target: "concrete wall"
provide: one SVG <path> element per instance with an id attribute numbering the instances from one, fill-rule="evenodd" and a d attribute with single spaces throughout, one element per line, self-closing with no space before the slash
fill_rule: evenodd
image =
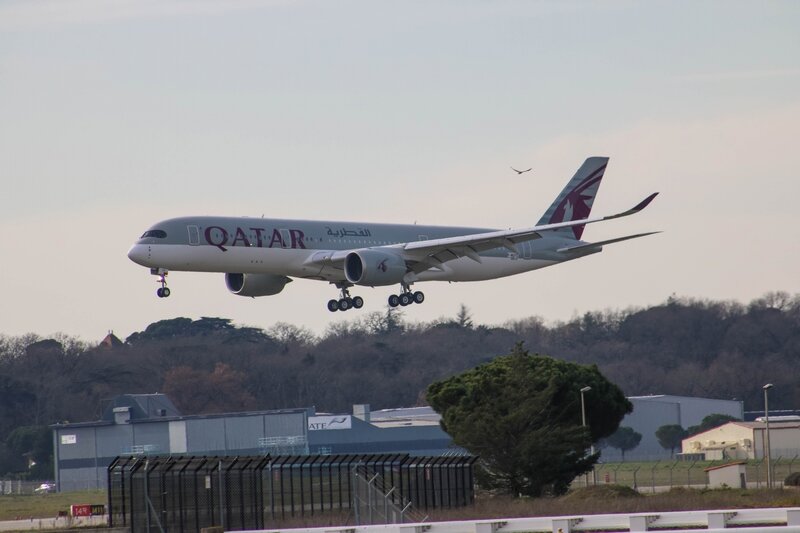
<path id="1" fill-rule="evenodd" d="M 707 472 L 709 484 L 709 487 L 714 488 L 725 486 L 732 488 L 746 488 L 746 473 L 746 465 L 740 464 L 736 464 L 712 469 Z"/>

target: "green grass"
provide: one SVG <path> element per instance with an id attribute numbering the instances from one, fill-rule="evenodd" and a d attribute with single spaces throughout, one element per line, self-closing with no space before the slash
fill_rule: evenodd
<path id="1" fill-rule="evenodd" d="M 107 504 L 106 491 L 83 491 L 78 492 L 26 495 L 0 495 L 0 520 L 8 520 L 38 518 L 55 518 L 60 511 L 68 511 L 72 504 Z"/>

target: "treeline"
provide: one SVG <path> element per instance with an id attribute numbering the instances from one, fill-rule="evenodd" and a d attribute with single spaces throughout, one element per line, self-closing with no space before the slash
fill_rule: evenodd
<path id="1" fill-rule="evenodd" d="M 427 385 L 507 353 L 520 340 L 528 351 L 575 362 L 597 364 L 603 374 L 629 395 L 661 393 L 744 400 L 746 409 L 761 409 L 763 383 L 774 383 L 769 405 L 774 408 L 796 408 L 800 403 L 800 295 L 769 293 L 747 304 L 674 298 L 651 308 L 591 312 L 566 322 L 550 324 L 535 316 L 498 326 L 474 325 L 467 308 L 462 307 L 455 316 L 427 323 L 411 323 L 397 309 L 368 314 L 317 336 L 300 326 L 280 323 L 269 329 L 239 327 L 224 318 L 176 319 L 157 322 L 128 337 L 121 346 L 106 347 L 64 335 L 45 339 L 33 334 L 18 337 L 0 336 L 0 440 L 6 441 L 16 428 L 99 419 L 104 401 L 123 393 L 166 392 L 185 414 L 316 406 L 319 411 L 347 412 L 354 403 L 369 403 L 374 409 L 422 404 Z M 9 450 L 0 446 L 0 464 Z"/>

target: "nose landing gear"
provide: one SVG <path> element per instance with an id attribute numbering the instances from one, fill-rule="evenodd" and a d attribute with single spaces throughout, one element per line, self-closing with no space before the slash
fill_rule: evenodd
<path id="1" fill-rule="evenodd" d="M 351 285 L 344 283 L 337 283 L 336 287 L 340 289 L 340 300 L 332 299 L 328 301 L 327 306 L 328 310 L 332 312 L 341 311 L 346 311 L 353 308 L 360 309 L 364 304 L 363 298 L 359 296 L 351 297 L 348 289 Z"/>
<path id="2" fill-rule="evenodd" d="M 157 289 L 156 293 L 159 298 L 165 298 L 170 296 L 171 291 L 167 286 L 166 277 L 168 274 L 168 270 L 161 268 L 151 268 L 151 274 L 158 276 L 157 282 L 162 285 Z"/>

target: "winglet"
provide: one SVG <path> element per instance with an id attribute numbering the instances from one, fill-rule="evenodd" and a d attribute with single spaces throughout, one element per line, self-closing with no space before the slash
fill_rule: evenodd
<path id="1" fill-rule="evenodd" d="M 642 210 L 649 205 L 652 201 L 659 193 L 660 192 L 655 192 L 650 195 L 638 204 L 632 209 L 633 212 L 637 212 Z"/>
<path id="2" fill-rule="evenodd" d="M 622 217 L 631 215 L 639 212 L 649 205 L 652 201 L 659 193 L 655 192 L 650 195 L 632 208 L 624 212 L 616 214 L 603 217 L 601 220 L 608 220 Z"/>

